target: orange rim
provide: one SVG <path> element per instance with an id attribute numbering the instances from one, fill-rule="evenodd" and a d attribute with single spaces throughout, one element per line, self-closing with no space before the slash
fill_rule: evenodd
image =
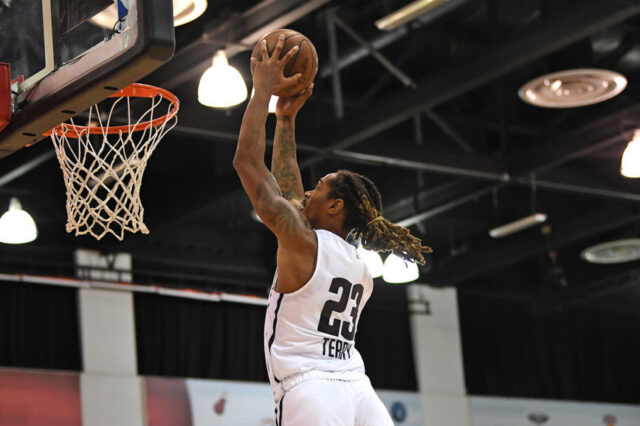
<path id="1" fill-rule="evenodd" d="M 177 114 L 179 107 L 179 100 L 174 94 L 165 89 L 149 85 L 134 83 L 109 96 L 109 98 L 131 97 L 148 98 L 153 98 L 157 96 L 163 97 L 171 102 L 171 108 L 167 114 L 152 120 L 131 125 L 105 126 L 87 126 L 62 123 L 43 134 L 48 136 L 55 132 L 56 135 L 64 135 L 69 138 L 73 138 L 78 139 L 87 134 L 104 134 L 127 133 L 144 130 L 150 127 L 156 127 L 161 125 L 172 118 Z"/>

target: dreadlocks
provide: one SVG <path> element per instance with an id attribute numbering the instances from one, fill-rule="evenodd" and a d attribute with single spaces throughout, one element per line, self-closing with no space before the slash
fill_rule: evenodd
<path id="1" fill-rule="evenodd" d="M 408 229 L 394 224 L 382 216 L 382 202 L 380 193 L 373 182 L 365 176 L 345 170 L 339 170 L 331 184 L 330 196 L 334 198 L 340 198 L 344 201 L 346 209 L 345 221 L 343 225 L 345 229 L 350 231 L 354 237 L 360 239 L 362 246 L 366 249 L 377 251 L 390 251 L 401 258 L 421 264 L 425 263 L 422 252 L 428 253 L 433 252 L 431 248 L 422 245 L 420 239 L 410 234 Z"/>

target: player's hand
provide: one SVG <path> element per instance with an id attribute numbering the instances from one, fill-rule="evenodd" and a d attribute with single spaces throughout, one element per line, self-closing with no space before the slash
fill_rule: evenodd
<path id="1" fill-rule="evenodd" d="M 283 58 L 279 59 L 284 43 L 285 35 L 281 34 L 278 39 L 276 46 L 271 56 L 269 57 L 266 40 L 262 41 L 260 47 L 261 59 L 251 58 L 251 65 L 253 69 L 253 83 L 256 94 L 260 93 L 270 95 L 277 91 L 297 83 L 302 74 L 298 73 L 290 77 L 285 77 L 283 73 L 284 68 L 297 52 L 299 47 L 295 46 L 291 48 Z"/>
<path id="2" fill-rule="evenodd" d="M 314 85 L 312 82 L 308 87 L 303 90 L 299 95 L 290 97 L 279 97 L 276 107 L 276 117 L 281 118 L 287 117 L 290 118 L 295 118 L 297 113 L 311 95 L 313 90 Z"/>

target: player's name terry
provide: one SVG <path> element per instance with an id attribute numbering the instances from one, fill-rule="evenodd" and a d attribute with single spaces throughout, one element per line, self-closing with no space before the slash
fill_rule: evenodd
<path id="1" fill-rule="evenodd" d="M 322 355 L 331 357 L 339 359 L 350 359 L 351 356 L 350 351 L 353 345 L 351 343 L 345 342 L 341 340 L 330 338 L 323 338 L 323 344 Z"/>

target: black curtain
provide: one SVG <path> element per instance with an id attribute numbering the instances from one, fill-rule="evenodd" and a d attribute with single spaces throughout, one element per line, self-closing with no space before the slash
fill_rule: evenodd
<path id="1" fill-rule="evenodd" d="M 523 300 L 500 299 L 460 289 L 458 295 L 466 384 L 468 393 L 476 395 L 497 395 L 515 397 L 630 403 L 640 403 L 640 320 L 610 310 L 606 311 L 590 305 L 566 305 L 560 310 L 539 310 L 533 303 Z"/>
<path id="2" fill-rule="evenodd" d="M 363 357 L 367 374 L 375 388 L 396 390 L 417 391 L 417 385 L 413 354 L 413 350 L 406 293 L 406 286 L 385 284 L 382 280 L 377 280 L 372 296 L 361 314 L 356 339 L 356 347 Z"/>
<path id="3" fill-rule="evenodd" d="M 138 366 L 138 374 L 169 376 L 261 381 L 267 381 L 262 337 L 265 308 L 261 306 L 222 302 L 218 303 L 140 293 L 134 295 Z"/>
<path id="4" fill-rule="evenodd" d="M 17 282 L 0 282 L 0 366 L 82 371 L 82 366 L 79 331 L 77 289 Z"/>
<path id="5" fill-rule="evenodd" d="M 264 359 L 263 340 L 263 326 L 266 307 L 224 302 L 216 303 L 139 293 L 134 295 L 139 374 L 236 380 L 268 381 Z M 416 385 L 406 300 L 405 287 L 379 287 L 361 315 L 357 335 L 357 347 L 364 359 L 367 373 L 375 387 L 387 389 L 416 390 Z"/>

